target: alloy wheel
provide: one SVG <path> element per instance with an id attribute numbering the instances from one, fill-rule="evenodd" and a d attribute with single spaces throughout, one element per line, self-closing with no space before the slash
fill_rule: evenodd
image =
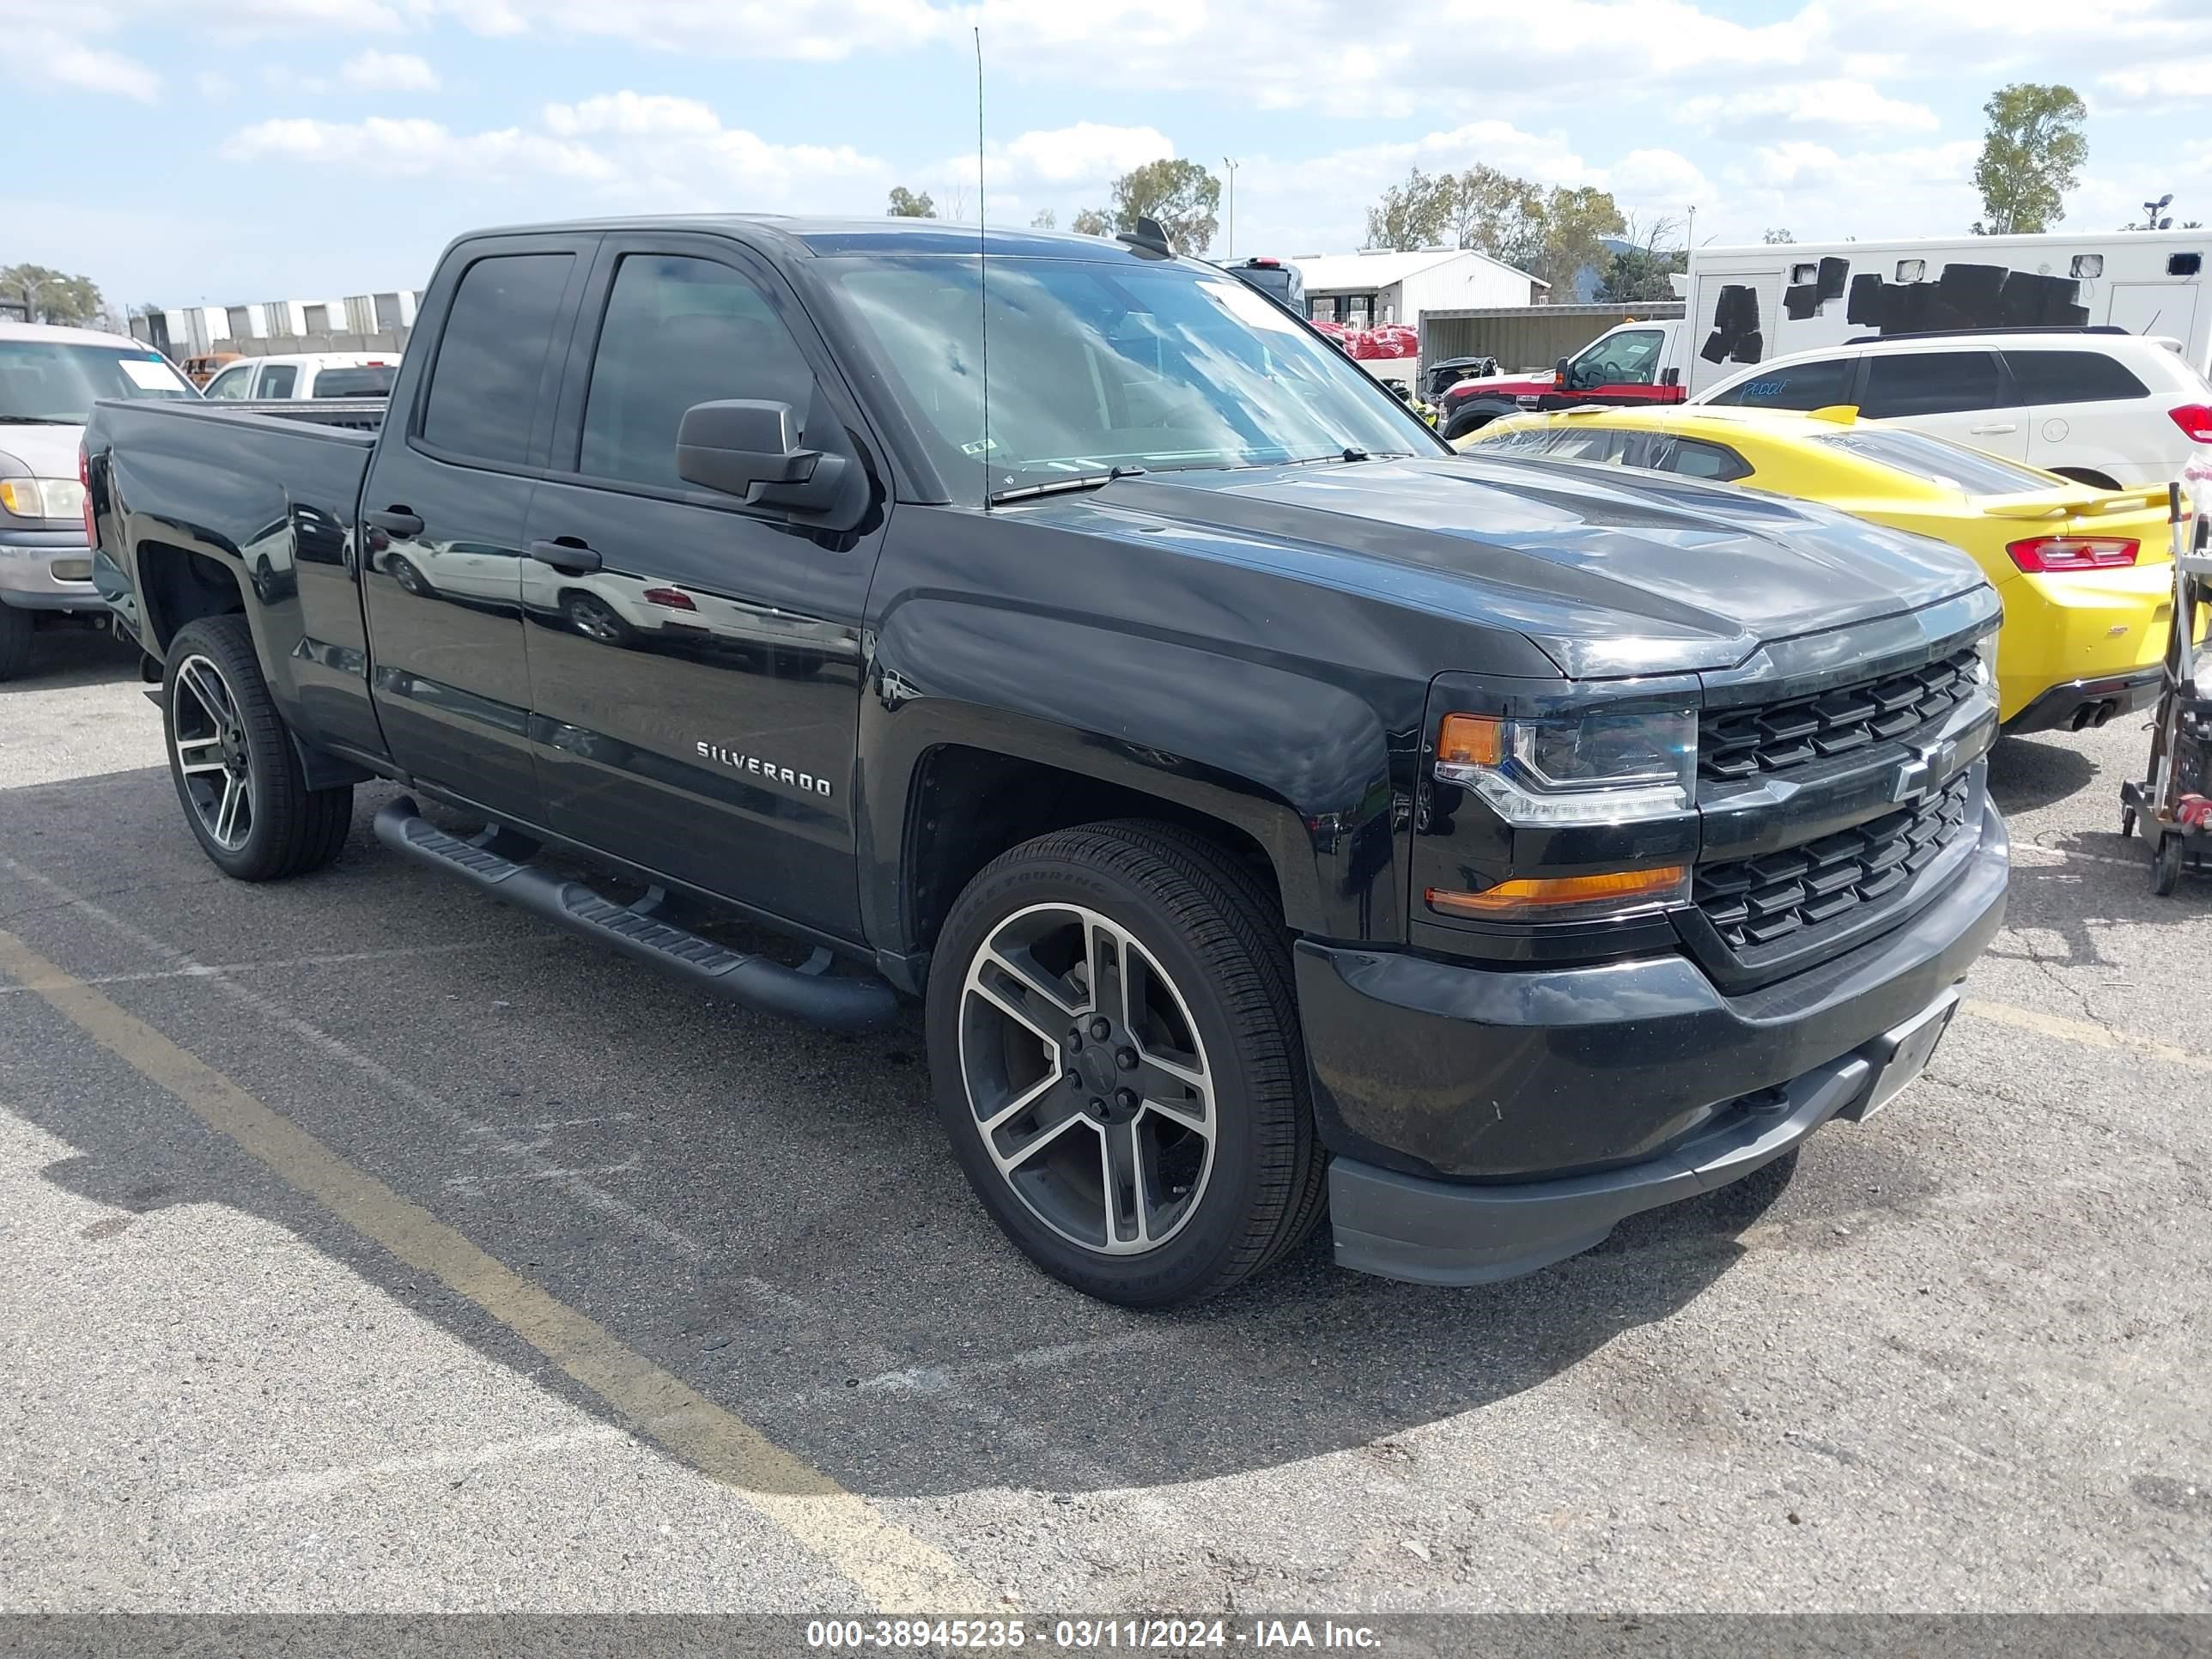
<path id="1" fill-rule="evenodd" d="M 243 847 L 253 827 L 255 789 L 250 747 L 232 690 L 216 665 L 205 655 L 187 656 L 177 672 L 171 706 L 172 749 L 187 796 L 207 836 L 222 850 L 234 853 Z"/>
<path id="2" fill-rule="evenodd" d="M 1000 921 L 973 955 L 962 990 L 959 1065 L 976 1133 L 1000 1177 L 1035 1217 L 1070 1243 L 1099 1255 L 1132 1255 L 1157 1249 L 1175 1236 L 1195 1212 L 1212 1170 L 1217 1120 L 1212 1070 L 1188 1003 L 1157 957 L 1130 932 L 1097 911 L 1070 902 L 1028 906 Z"/>

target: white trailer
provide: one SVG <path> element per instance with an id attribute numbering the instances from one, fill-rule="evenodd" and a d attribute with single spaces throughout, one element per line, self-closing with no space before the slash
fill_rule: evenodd
<path id="1" fill-rule="evenodd" d="M 1694 249 L 1689 259 L 1686 317 L 1672 353 L 1682 382 L 1692 394 L 1749 363 L 1860 338 L 1974 328 L 2111 326 L 2180 341 L 2185 358 L 2203 373 L 2212 373 L 2212 307 L 2200 301 L 2205 252 L 2212 249 L 2212 231 L 2190 230 L 2022 235 Z"/>

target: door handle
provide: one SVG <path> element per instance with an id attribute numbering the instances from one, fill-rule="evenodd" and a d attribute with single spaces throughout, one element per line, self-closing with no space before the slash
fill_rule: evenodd
<path id="1" fill-rule="evenodd" d="M 1975 426 L 1969 428 L 1970 435 L 1993 435 L 2011 434 L 2018 430 L 2017 422 L 2003 422 Z"/>
<path id="2" fill-rule="evenodd" d="M 362 515 L 368 524 L 390 534 L 405 538 L 419 537 L 425 527 L 422 519 L 404 506 L 394 506 L 385 510 L 367 512 Z"/>
<path id="3" fill-rule="evenodd" d="M 552 540 L 535 540 L 529 544 L 528 551 L 531 557 L 565 574 L 580 575 L 599 571 L 604 567 L 599 553 L 575 538 L 559 538 Z"/>

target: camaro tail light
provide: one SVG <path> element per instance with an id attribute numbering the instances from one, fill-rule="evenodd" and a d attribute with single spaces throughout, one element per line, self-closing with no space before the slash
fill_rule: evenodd
<path id="1" fill-rule="evenodd" d="M 2008 545 L 2008 555 L 2021 570 L 2030 573 L 2065 572 L 2126 568 L 2136 564 L 2140 545 L 2136 539 L 2044 537 L 2014 542 Z"/>

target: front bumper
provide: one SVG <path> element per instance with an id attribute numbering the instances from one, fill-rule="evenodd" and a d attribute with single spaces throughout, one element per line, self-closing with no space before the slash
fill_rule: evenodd
<path id="1" fill-rule="evenodd" d="M 89 575 L 91 555 L 80 532 L 14 532 L 0 538 L 0 605 L 25 609 L 100 611 L 104 605 Z M 57 567 L 65 572 L 82 568 L 88 573 L 82 578 L 57 574 Z"/>
<path id="2" fill-rule="evenodd" d="M 1946 892 L 1896 929 L 1835 958 L 1748 993 L 1724 995 L 1687 957 L 1674 954 L 1577 969 L 1494 970 L 1390 952 L 1298 944 L 1297 981 L 1322 1136 L 1332 1152 L 1331 1195 L 1339 1259 L 1349 1267 L 1433 1283 L 1469 1284 L 1528 1272 L 1596 1243 L 1621 1217 L 1735 1180 L 1786 1152 L 1832 1116 L 1860 1109 L 1897 1034 L 1947 1000 L 2002 921 L 2008 860 L 2005 826 L 1989 807 L 1972 855 Z"/>

